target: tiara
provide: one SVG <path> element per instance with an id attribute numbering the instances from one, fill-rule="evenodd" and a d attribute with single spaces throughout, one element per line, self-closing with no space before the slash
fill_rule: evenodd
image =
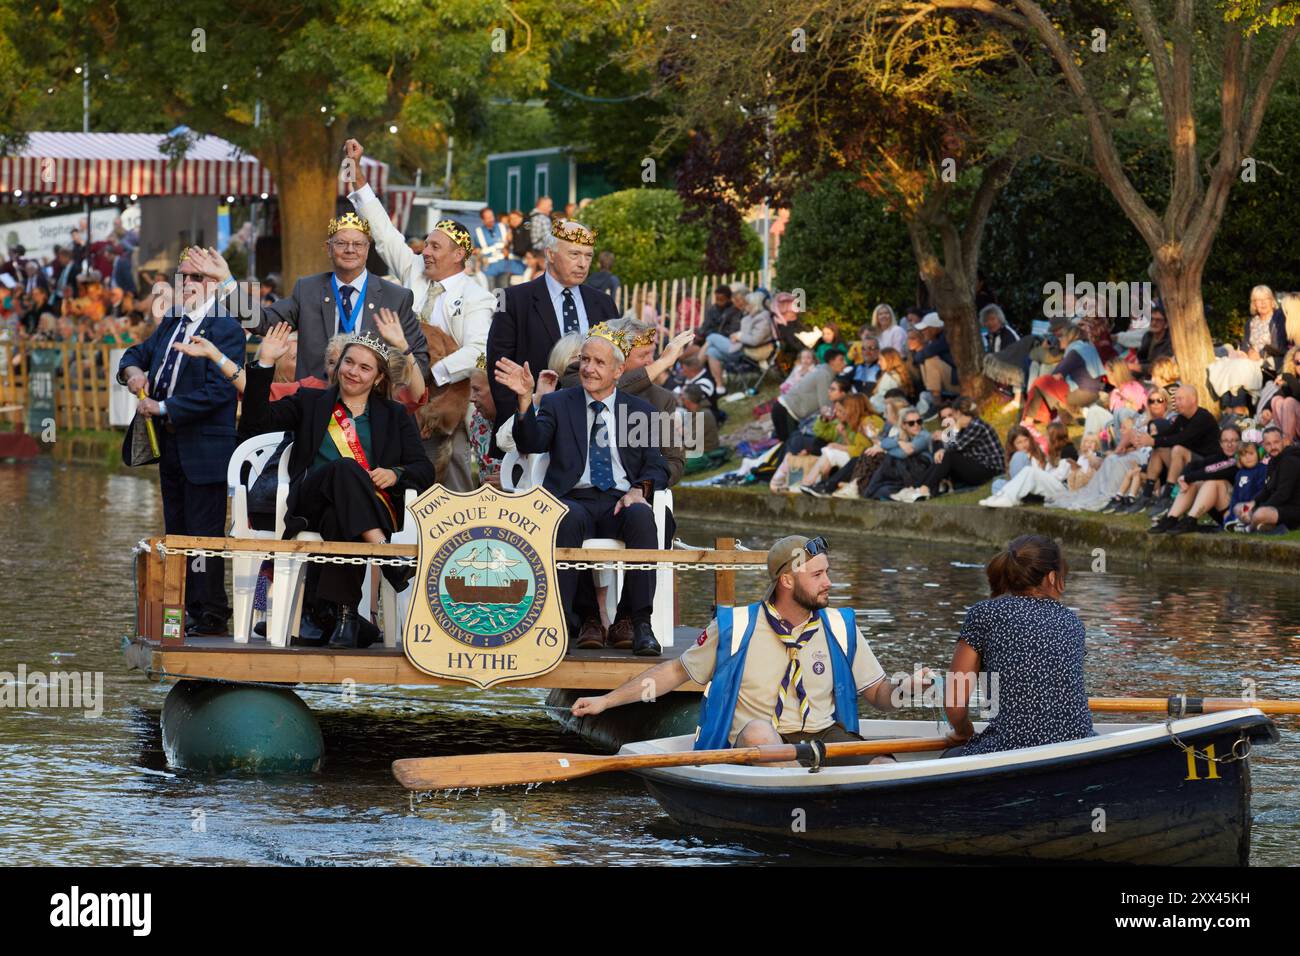
<path id="1" fill-rule="evenodd" d="M 368 221 L 359 216 L 354 212 L 347 212 L 342 215 L 330 220 L 327 230 L 327 237 L 332 237 L 342 229 L 356 229 L 364 233 L 368 237 L 372 234 Z"/>
<path id="2" fill-rule="evenodd" d="M 597 232 L 571 220 L 555 219 L 552 226 L 552 236 L 558 239 L 588 246 L 594 246 Z"/>
<path id="3" fill-rule="evenodd" d="M 469 233 L 464 226 L 453 220 L 445 219 L 437 222 L 434 228 L 445 233 L 468 254 L 473 250 Z"/>
<path id="4" fill-rule="evenodd" d="M 355 332 L 346 336 L 344 340 L 344 348 L 354 343 L 369 349 L 376 353 L 383 361 L 387 362 L 389 358 L 389 346 L 380 338 L 368 332 Z"/>

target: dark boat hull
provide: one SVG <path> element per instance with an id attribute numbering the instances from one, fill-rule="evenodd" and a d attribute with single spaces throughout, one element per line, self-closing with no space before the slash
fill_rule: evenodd
<path id="1" fill-rule="evenodd" d="M 1213 778 L 1204 759 L 1195 760 L 1196 779 L 1189 779 L 1189 756 L 1167 739 L 1005 768 L 976 769 L 930 778 L 790 788 L 706 784 L 661 771 L 642 772 L 648 788 L 677 823 L 693 827 L 746 831 L 802 844 L 880 854 L 900 853 L 1007 860 L 1162 865 L 1247 865 L 1250 855 L 1250 775 L 1248 759 L 1215 764 Z M 1217 756 L 1228 754 L 1243 735 L 1254 741 L 1276 740 L 1276 730 L 1265 716 L 1243 716 L 1181 739 L 1201 749 L 1213 744 Z"/>
<path id="2" fill-rule="evenodd" d="M 524 580 L 512 581 L 509 585 L 491 586 L 467 584 L 462 577 L 449 576 L 445 580 L 446 591 L 456 603 L 469 604 L 517 604 L 527 593 L 528 582 Z"/>

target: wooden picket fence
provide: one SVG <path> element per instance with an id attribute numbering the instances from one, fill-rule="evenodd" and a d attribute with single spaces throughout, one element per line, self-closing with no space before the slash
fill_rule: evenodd
<path id="1" fill-rule="evenodd" d="M 673 333 L 697 327 L 703 319 L 704 310 L 712 301 L 713 289 L 739 281 L 752 290 L 760 283 L 760 272 L 754 271 L 707 276 L 699 275 L 685 278 L 656 280 L 629 285 L 621 284 L 614 298 L 620 314 L 647 303 L 653 307 L 661 322 Z"/>
<path id="2" fill-rule="evenodd" d="M 105 430 L 110 428 L 110 391 L 114 384 L 117 369 L 111 354 L 124 346 L 99 343 L 57 343 L 21 341 L 0 344 L 0 409 L 6 409 L 5 418 L 15 424 L 26 420 L 25 410 L 30 401 L 29 389 L 30 385 L 29 369 L 32 353 L 39 351 L 59 351 L 54 380 L 54 418 L 57 429 Z"/>

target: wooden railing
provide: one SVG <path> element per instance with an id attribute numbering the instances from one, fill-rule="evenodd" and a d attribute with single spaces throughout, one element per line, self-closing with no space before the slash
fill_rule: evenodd
<path id="1" fill-rule="evenodd" d="M 186 557 L 182 549 L 324 554 L 352 557 L 418 557 L 418 546 L 412 545 L 325 541 L 294 541 L 170 535 L 148 539 L 148 549 L 136 554 L 137 613 L 136 634 L 143 639 L 166 646 L 182 646 L 185 642 L 184 630 L 165 636 L 163 625 L 166 609 L 171 609 L 177 619 L 182 619 L 185 600 Z M 734 538 L 718 538 L 712 550 L 555 548 L 555 561 L 584 561 L 669 562 L 674 565 L 728 565 L 736 568 L 766 566 L 767 551 L 735 550 L 736 542 Z M 714 569 L 715 602 L 721 606 L 735 603 L 735 569 Z M 159 542 L 169 550 L 165 557 L 158 553 Z"/>
<path id="2" fill-rule="evenodd" d="M 672 332 L 695 328 L 702 322 L 704 310 L 712 301 L 713 291 L 717 286 L 740 282 L 752 290 L 759 284 L 759 271 L 753 271 L 707 276 L 699 275 L 685 278 L 656 280 L 620 286 L 614 297 L 616 306 L 621 314 L 646 302 L 654 308 L 661 322 Z"/>

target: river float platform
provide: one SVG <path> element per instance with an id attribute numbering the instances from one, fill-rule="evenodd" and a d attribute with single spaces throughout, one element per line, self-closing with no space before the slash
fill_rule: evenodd
<path id="1" fill-rule="evenodd" d="M 288 684 L 443 685 L 469 687 L 463 682 L 437 677 L 415 668 L 401 648 L 376 644 L 364 649 L 332 649 L 325 647 L 278 647 L 255 635 L 243 644 L 228 636 L 192 636 L 173 623 L 183 619 L 186 551 L 196 549 L 227 554 L 242 551 L 383 558 L 416 557 L 415 545 L 234 539 L 172 535 L 143 541 L 136 555 L 137 620 L 134 634 L 124 648 L 127 665 L 159 681 L 191 679 Z M 698 637 L 698 629 L 677 626 L 673 642 L 660 657 L 638 657 L 621 650 L 571 650 L 546 674 L 497 686 L 552 688 L 592 691 L 616 688 L 655 664 L 678 656 Z M 734 604 L 736 569 L 766 565 L 766 551 L 735 551 L 735 539 L 718 539 L 714 550 L 555 549 L 556 562 L 591 562 L 616 560 L 631 563 L 668 562 L 676 568 L 695 564 L 697 571 L 714 570 L 716 604 Z M 698 693 L 704 689 L 690 682 L 680 690 Z"/>

